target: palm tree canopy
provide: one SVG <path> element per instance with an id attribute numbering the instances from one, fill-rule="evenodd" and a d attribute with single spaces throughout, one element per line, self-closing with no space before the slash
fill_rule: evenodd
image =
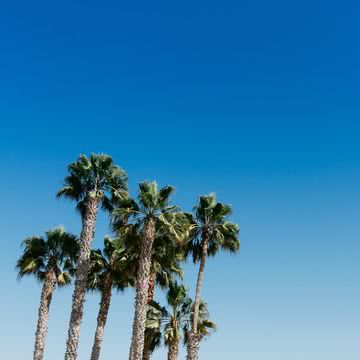
<path id="1" fill-rule="evenodd" d="M 153 250 L 151 266 L 151 273 L 156 275 L 155 282 L 162 288 L 167 288 L 170 283 L 174 281 L 176 277 L 182 278 L 184 274 L 180 264 L 185 258 L 185 248 L 184 244 L 173 241 L 172 237 L 168 235 L 163 227 L 156 231 L 153 247 Z M 142 239 L 141 228 L 140 224 L 131 224 L 127 226 L 122 226 L 116 231 L 119 237 L 123 239 L 123 244 L 125 247 L 128 254 L 132 254 L 134 258 L 135 264 L 139 257 Z"/>
<path id="2" fill-rule="evenodd" d="M 65 197 L 77 202 L 77 209 L 83 214 L 85 210 L 85 205 L 90 198 L 95 198 L 100 200 L 103 208 L 109 211 L 113 209 L 113 203 L 127 196 L 127 175 L 125 171 L 118 166 L 114 164 L 112 159 L 109 155 L 103 154 L 91 154 L 90 157 L 81 154 L 79 158 L 68 166 L 69 175 L 65 177 L 64 185 L 57 194 L 57 197 Z"/>
<path id="3" fill-rule="evenodd" d="M 155 349 L 161 346 L 161 339 L 162 335 L 161 330 L 161 322 L 163 317 L 164 309 L 158 302 L 152 301 L 148 306 L 147 310 L 147 314 L 145 332 L 145 348 L 152 354 L 155 350 Z"/>
<path id="4" fill-rule="evenodd" d="M 182 284 L 179 284 L 175 281 L 170 284 L 169 289 L 167 293 L 167 301 L 169 305 L 176 309 L 181 305 L 183 305 L 186 299 L 187 301 L 187 298 L 188 300 L 186 287 Z"/>
<path id="5" fill-rule="evenodd" d="M 188 244 L 187 254 L 191 253 L 193 257 L 193 261 L 196 262 L 200 260 L 201 256 L 203 236 L 206 232 L 208 239 L 207 256 L 213 256 L 221 249 L 226 251 L 233 252 L 238 251 L 240 247 L 239 234 L 239 226 L 227 220 L 232 213 L 231 206 L 223 203 L 217 202 L 215 194 L 212 193 L 208 195 L 200 196 L 198 204 L 194 209 L 194 217 L 191 216 L 191 220 L 193 224 L 192 230 L 192 235 Z"/>
<path id="6" fill-rule="evenodd" d="M 58 227 L 45 232 L 45 237 L 35 236 L 26 238 L 22 243 L 24 250 L 16 265 L 18 272 L 18 276 L 21 277 L 28 275 L 34 275 L 39 281 L 43 280 L 50 261 L 54 267 L 57 279 L 57 284 L 60 286 L 68 284 L 71 280 L 71 276 L 75 273 L 75 268 L 77 256 L 79 249 L 79 244 L 76 236 L 65 232 L 64 227 Z"/>
<path id="7" fill-rule="evenodd" d="M 146 329 L 154 335 L 154 339 L 156 339 L 156 345 L 160 344 L 161 334 L 163 334 L 164 342 L 167 346 L 171 346 L 171 344 L 180 340 L 182 336 L 182 330 L 184 333 L 184 342 L 187 342 L 187 334 L 191 327 L 192 320 L 194 309 L 194 303 L 187 295 L 187 291 L 184 285 L 174 282 L 170 284 L 167 294 L 167 301 L 170 307 L 170 309 L 161 306 L 156 302 L 152 302 L 148 307 Z M 215 323 L 210 320 L 206 302 L 201 301 L 200 304 L 199 318 L 198 323 L 199 334 L 202 338 L 209 335 L 216 327 Z"/>
<path id="8" fill-rule="evenodd" d="M 105 236 L 104 243 L 104 247 L 103 251 L 99 249 L 91 251 L 91 266 L 88 281 L 88 288 L 91 290 L 101 290 L 106 276 L 110 277 L 114 285 L 118 290 L 122 290 L 134 284 L 136 263 L 134 257 L 125 247 L 121 238 L 113 239 Z"/>
<path id="9" fill-rule="evenodd" d="M 169 290 L 167 294 L 167 302 L 172 307 L 172 311 L 163 310 L 164 326 L 164 341 L 166 345 L 170 346 L 174 342 L 178 342 L 181 338 L 181 332 L 182 328 L 186 327 L 189 320 L 189 311 L 191 303 L 191 299 L 187 298 L 187 292 L 185 286 L 176 282 L 174 282 L 169 286 Z"/>
<path id="10" fill-rule="evenodd" d="M 138 200 L 127 198 L 119 201 L 112 214 L 113 227 L 117 229 L 128 223 L 136 223 L 141 227 L 149 218 L 155 221 L 157 229 L 161 228 L 178 241 L 182 241 L 189 235 L 190 225 L 187 217 L 184 213 L 180 212 L 177 206 L 170 205 L 170 197 L 174 191 L 173 186 L 166 186 L 158 190 L 157 182 L 144 182 L 139 184 Z"/>
<path id="11" fill-rule="evenodd" d="M 176 277 L 183 278 L 184 275 L 181 264 L 185 259 L 185 248 L 183 244 L 172 241 L 168 235 L 162 231 L 158 231 L 155 236 L 152 259 L 151 269 L 156 275 L 156 283 L 162 288 L 167 288 L 174 282 Z"/>
<path id="12" fill-rule="evenodd" d="M 210 335 L 211 335 L 212 331 L 216 330 L 216 324 L 211 320 L 210 319 L 210 315 L 208 309 L 207 303 L 203 301 L 201 301 L 199 307 L 198 329 L 198 336 L 199 334 L 201 339 Z M 184 343 L 186 343 L 188 339 L 188 334 L 191 328 L 194 312 L 194 304 L 191 300 L 191 302 L 189 305 L 191 310 L 190 315 L 190 321 L 186 323 L 186 325 L 184 328 L 185 337 L 184 338 Z"/>

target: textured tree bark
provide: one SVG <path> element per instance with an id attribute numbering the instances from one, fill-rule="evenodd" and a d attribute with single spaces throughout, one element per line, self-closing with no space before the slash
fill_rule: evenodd
<path id="1" fill-rule="evenodd" d="M 104 330 L 110 305 L 111 298 L 112 282 L 111 278 L 109 274 L 107 274 L 104 280 L 104 283 L 102 291 L 99 311 L 97 319 L 97 326 L 91 356 L 91 360 L 98 360 L 100 355 L 101 346 L 103 338 Z"/>
<path id="2" fill-rule="evenodd" d="M 150 303 L 154 300 L 154 296 L 156 283 L 156 273 L 152 272 L 150 275 L 149 279 L 148 294 L 148 303 Z"/>
<path id="3" fill-rule="evenodd" d="M 148 304 L 152 302 L 154 300 L 154 296 L 156 281 L 156 273 L 152 272 L 150 275 L 149 279 L 148 296 Z M 151 354 L 151 353 L 146 344 L 144 344 L 143 357 L 142 359 L 145 360 L 150 360 Z"/>
<path id="4" fill-rule="evenodd" d="M 44 356 L 45 339 L 48 331 L 49 310 L 53 294 L 55 289 L 56 283 L 55 262 L 51 259 L 50 259 L 47 267 L 44 281 L 41 294 L 40 307 L 39 305 L 37 327 L 35 335 L 35 343 L 33 357 L 34 360 L 42 360 Z"/>
<path id="5" fill-rule="evenodd" d="M 174 342 L 169 348 L 168 355 L 168 360 L 177 360 L 178 358 L 178 350 L 179 352 L 178 346 L 178 342 Z"/>
<path id="6" fill-rule="evenodd" d="M 138 273 L 136 283 L 135 312 L 133 324 L 132 342 L 131 343 L 129 358 L 131 360 L 141 360 L 143 356 L 145 327 L 147 306 L 149 281 L 152 253 L 152 248 L 155 235 L 155 220 L 150 218 L 146 222 L 144 226 L 142 244 L 140 253 Z"/>
<path id="7" fill-rule="evenodd" d="M 68 336 L 65 356 L 65 360 L 77 360 L 77 351 L 80 333 L 80 327 L 83 316 L 83 310 L 85 299 L 87 281 L 90 265 L 90 259 L 91 243 L 94 237 L 95 231 L 96 220 L 98 209 L 98 204 L 99 202 L 97 198 L 90 198 L 87 204 L 86 210 L 82 220 L 82 229 L 80 237 L 80 249 L 76 274 L 75 286 L 72 299 L 72 308 L 68 332 Z"/>
<path id="8" fill-rule="evenodd" d="M 192 332 L 191 331 L 188 335 L 187 351 L 187 355 L 186 359 L 189 360 L 198 360 L 199 350 L 200 337 L 199 335 Z"/>

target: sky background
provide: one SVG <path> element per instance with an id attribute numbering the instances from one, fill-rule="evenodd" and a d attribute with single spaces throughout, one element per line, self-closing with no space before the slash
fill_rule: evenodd
<path id="1" fill-rule="evenodd" d="M 22 240 L 60 224 L 78 235 L 81 221 L 71 202 L 54 199 L 70 164 L 80 153 L 107 152 L 129 173 L 130 192 L 135 195 L 138 181 L 156 179 L 160 185 L 173 184 L 177 190 L 173 202 L 190 211 L 200 194 L 216 192 L 219 200 L 234 205 L 233 220 L 241 226 L 241 253 L 235 257 L 223 254 L 207 262 L 203 293 L 219 331 L 201 345 L 201 359 L 288 360 L 358 360 L 360 355 L 359 221 L 360 215 L 360 67 L 358 3 L 354 1 L 185 1 L 180 2 L 166 1 L 13 1 L 0 4 L 0 133 L 1 195 L 0 208 L 2 289 L 0 293 L 1 324 L 0 337 L 2 358 L 20 360 L 31 359 L 41 286 L 31 277 L 17 282 L 15 268 Z M 132 290 L 113 297 L 103 345 L 102 359 L 127 359 L 133 310 Z M 70 309 L 72 287 L 56 291 L 53 299 L 45 356 L 47 360 L 63 359 Z M 87 298 L 80 342 L 79 360 L 89 359 L 95 328 L 99 296 L 91 293 Z M 99 217 L 94 246 L 99 247 L 109 230 L 107 218 L 103 214 Z M 185 283 L 193 297 L 197 268 L 190 263 L 186 267 Z M 160 351 L 153 355 L 154 360 L 166 359 L 166 352 Z M 162 299 L 161 291 L 157 289 L 156 298 Z"/>

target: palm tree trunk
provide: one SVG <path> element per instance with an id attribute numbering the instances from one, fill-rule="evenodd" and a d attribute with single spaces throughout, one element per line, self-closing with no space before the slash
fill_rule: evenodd
<path id="1" fill-rule="evenodd" d="M 178 342 L 176 341 L 170 345 L 168 353 L 168 360 L 177 360 L 178 358 L 178 350 L 179 352 L 178 346 Z"/>
<path id="2" fill-rule="evenodd" d="M 150 304 L 154 299 L 154 295 L 156 280 L 156 273 L 152 272 L 149 278 L 148 295 L 148 304 Z M 142 360 L 150 360 L 151 354 L 150 350 L 146 344 L 145 342 L 144 347 Z"/>
<path id="3" fill-rule="evenodd" d="M 191 332 L 188 334 L 187 351 L 187 355 L 186 359 L 189 360 L 198 360 L 199 350 L 200 337 L 199 334 L 198 334 Z"/>
<path id="4" fill-rule="evenodd" d="M 200 294 L 203 281 L 205 266 L 207 255 L 208 241 L 209 235 L 206 229 L 203 233 L 202 246 L 202 250 L 200 264 L 197 281 L 196 290 L 194 309 L 194 312 L 192 328 L 192 332 L 196 334 L 198 329 L 198 321 L 199 313 L 200 299 L 201 301 Z"/>
<path id="5" fill-rule="evenodd" d="M 82 220 L 82 229 L 80 237 L 80 249 L 78 261 L 78 265 L 76 275 L 75 286 L 72 299 L 72 309 L 70 319 L 65 357 L 65 360 L 76 360 L 77 356 L 77 351 L 80 333 L 80 327 L 83 316 L 83 308 L 84 306 L 88 275 L 90 266 L 90 259 L 91 243 L 94 237 L 96 221 L 98 209 L 98 198 L 90 198 L 87 204 L 85 213 Z"/>
<path id="6" fill-rule="evenodd" d="M 198 328 L 199 308 L 201 299 L 200 294 L 203 281 L 206 260 L 207 256 L 207 252 L 209 235 L 208 231 L 205 229 L 202 235 L 202 250 L 200 264 L 197 281 L 196 290 L 194 309 L 193 321 L 192 326 L 192 330 L 189 334 L 189 337 L 187 349 L 187 360 L 198 360 L 199 344 Z"/>
<path id="7" fill-rule="evenodd" d="M 152 253 L 152 248 L 155 235 L 155 220 L 150 218 L 145 223 L 143 231 L 143 237 L 139 261 L 139 265 L 136 283 L 135 312 L 133 327 L 132 339 L 129 357 L 129 360 L 141 360 L 143 355 L 145 329 L 147 306 L 149 281 Z"/>
<path id="8" fill-rule="evenodd" d="M 105 278 L 101 295 L 101 299 L 99 311 L 97 319 L 97 326 L 91 356 L 91 360 L 98 360 L 100 355 L 101 346 L 103 338 L 104 330 L 110 305 L 111 297 L 112 286 L 112 282 L 111 278 L 109 274 Z"/>
<path id="9" fill-rule="evenodd" d="M 45 340 L 48 330 L 48 326 L 49 310 L 53 294 L 55 289 L 56 283 L 56 275 L 54 267 L 54 262 L 50 259 L 47 267 L 44 281 L 41 294 L 40 307 L 39 305 L 37 327 L 35 335 L 35 342 L 33 358 L 35 360 L 42 360 L 44 355 Z"/>
<path id="10" fill-rule="evenodd" d="M 156 273 L 154 272 L 153 271 L 150 275 L 149 279 L 148 294 L 148 303 L 150 303 L 154 300 L 154 296 L 156 281 Z"/>

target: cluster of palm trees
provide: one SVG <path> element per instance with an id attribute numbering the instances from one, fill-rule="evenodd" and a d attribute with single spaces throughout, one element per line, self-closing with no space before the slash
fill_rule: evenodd
<path id="1" fill-rule="evenodd" d="M 19 276 L 34 275 L 43 282 L 35 339 L 33 360 L 42 360 L 44 356 L 45 340 L 48 328 L 49 310 L 53 294 L 57 286 L 63 286 L 75 279 L 65 356 L 65 360 L 77 360 L 81 324 L 85 299 L 87 291 L 99 291 L 101 296 L 91 360 L 99 359 L 102 342 L 113 289 L 135 288 L 135 307 L 129 360 L 149 360 L 152 353 L 162 342 L 168 349 L 168 360 L 178 359 L 180 339 L 187 345 L 187 360 L 198 360 L 200 340 L 210 334 L 215 325 L 209 318 L 207 305 L 200 297 L 207 256 L 213 256 L 220 250 L 235 252 L 239 250 L 238 226 L 227 220 L 231 212 L 231 206 L 216 201 L 215 195 L 200 196 L 192 214 L 180 211 L 178 207 L 171 204 L 171 197 L 175 189 L 169 185 L 159 189 L 155 181 L 140 183 L 137 198 L 129 197 L 126 172 L 113 163 L 111 156 L 93 153 L 89 157 L 82 155 L 68 167 L 68 174 L 57 196 L 74 200 L 82 221 L 80 238 L 68 233 L 61 227 L 47 231 L 43 237 L 35 236 L 23 240 L 23 252 L 17 263 Z M 94 250 L 91 245 L 94 238 L 97 217 L 100 207 L 108 213 L 114 238 L 105 238 L 103 250 Z M 192 257 L 193 262 L 200 263 L 194 301 L 189 298 L 185 286 L 177 281 L 183 277 L 181 265 L 188 257 Z M 156 285 L 167 291 L 167 308 L 153 300 Z"/>

